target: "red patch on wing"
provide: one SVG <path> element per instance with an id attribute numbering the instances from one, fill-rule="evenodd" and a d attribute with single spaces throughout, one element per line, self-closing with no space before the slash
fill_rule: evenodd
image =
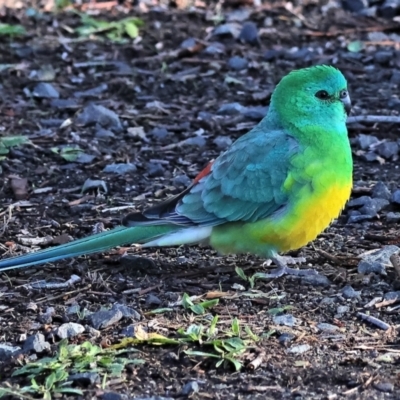
<path id="1" fill-rule="evenodd" d="M 198 183 L 201 179 L 209 174 L 211 170 L 211 168 L 214 162 L 214 160 L 211 160 L 206 167 L 194 178 L 193 183 L 194 184 Z"/>

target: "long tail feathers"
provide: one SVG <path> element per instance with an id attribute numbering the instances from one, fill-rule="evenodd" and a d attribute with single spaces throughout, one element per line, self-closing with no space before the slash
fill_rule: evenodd
<path id="1" fill-rule="evenodd" d="M 5 271 L 10 269 L 26 267 L 78 256 L 88 254 L 105 251 L 118 246 L 136 243 L 145 243 L 175 232 L 183 228 L 175 225 L 160 225 L 158 226 L 140 226 L 127 228 L 122 225 L 111 230 L 73 241 L 64 245 L 59 246 L 46 249 L 40 251 L 6 259 L 0 261 L 0 271 Z"/>

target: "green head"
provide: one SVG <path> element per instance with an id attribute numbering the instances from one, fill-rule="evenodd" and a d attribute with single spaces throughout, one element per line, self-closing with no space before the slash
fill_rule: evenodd
<path id="1" fill-rule="evenodd" d="M 320 65 L 293 71 L 283 78 L 277 86 L 271 98 L 271 111 L 277 115 L 280 121 L 282 121 L 286 124 L 293 125 L 300 129 L 308 125 L 317 125 L 322 124 L 333 129 L 338 129 L 341 124 L 344 128 L 348 112 L 350 112 L 351 104 L 347 89 L 347 83 L 342 73 L 333 66 Z"/>

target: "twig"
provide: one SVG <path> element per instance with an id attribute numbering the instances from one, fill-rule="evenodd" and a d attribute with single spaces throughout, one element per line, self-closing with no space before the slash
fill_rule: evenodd
<path id="1" fill-rule="evenodd" d="M 260 366 L 264 360 L 265 354 L 265 352 L 260 352 L 257 357 L 248 364 L 247 367 L 249 370 L 253 371 L 259 367 L 261 367 Z"/>
<path id="2" fill-rule="evenodd" d="M 364 313 L 358 312 L 357 315 L 362 319 L 374 325 L 383 330 L 389 330 L 391 326 L 385 322 L 377 318 L 370 315 Z"/>
<path id="3" fill-rule="evenodd" d="M 354 116 L 348 117 L 347 122 L 349 124 L 361 122 L 380 123 L 400 123 L 400 116 L 396 116 L 374 115 L 360 115 L 358 116 Z"/>

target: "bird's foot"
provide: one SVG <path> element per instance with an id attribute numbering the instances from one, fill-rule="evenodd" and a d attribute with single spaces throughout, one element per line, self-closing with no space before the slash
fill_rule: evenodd
<path id="1" fill-rule="evenodd" d="M 313 269 L 296 269 L 288 267 L 287 264 L 293 264 L 306 261 L 304 260 L 306 259 L 301 257 L 297 258 L 278 256 L 276 256 L 270 259 L 277 265 L 277 268 L 273 270 L 268 274 L 263 277 L 266 278 L 277 278 L 286 275 L 303 276 L 318 275 L 317 271 Z"/>
<path id="2" fill-rule="evenodd" d="M 280 262 L 286 265 L 291 265 L 304 263 L 306 262 L 306 258 L 304 257 L 299 257 L 283 256 L 279 256 L 278 258 Z M 272 258 L 267 260 L 263 263 L 263 266 L 269 266 L 274 262 L 276 258 Z"/>

